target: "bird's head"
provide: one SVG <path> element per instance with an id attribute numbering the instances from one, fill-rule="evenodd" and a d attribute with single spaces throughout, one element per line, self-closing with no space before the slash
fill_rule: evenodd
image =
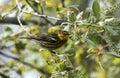
<path id="1" fill-rule="evenodd" d="M 61 40 L 67 40 L 69 36 L 70 35 L 68 31 L 60 30 L 58 33 L 58 38 Z"/>

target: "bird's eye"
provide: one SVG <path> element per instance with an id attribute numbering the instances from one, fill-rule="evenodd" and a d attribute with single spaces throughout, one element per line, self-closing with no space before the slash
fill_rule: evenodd
<path id="1" fill-rule="evenodd" d="M 68 35 L 70 34 L 66 31 L 63 31 L 63 34 Z"/>
<path id="2" fill-rule="evenodd" d="M 64 35 L 68 35 L 70 34 L 66 31 L 59 30 L 61 31 L 58 32 Z"/>

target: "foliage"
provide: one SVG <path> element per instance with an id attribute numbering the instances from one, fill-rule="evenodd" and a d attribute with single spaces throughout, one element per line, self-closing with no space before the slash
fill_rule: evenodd
<path id="1" fill-rule="evenodd" d="M 93 7 L 87 7 L 85 10 L 81 11 L 79 7 L 79 6 L 84 4 L 85 5 L 87 0 L 15 0 L 11 1 L 9 5 L 0 6 L 1 11 L 0 14 L 0 24 L 1 22 L 0 37 L 0 77 L 6 78 L 13 77 L 18 78 L 22 78 L 20 77 L 27 78 L 24 73 L 28 73 L 34 71 L 32 78 L 39 78 L 37 77 L 44 78 L 119 78 L 120 69 L 119 71 L 120 63 L 120 27 L 119 29 L 120 23 L 119 13 L 120 11 L 120 3 L 118 3 L 113 0 L 107 0 L 107 2 L 106 3 L 110 5 L 110 7 L 102 6 L 100 5 L 101 1 L 103 3 L 105 2 L 102 0 L 94 0 L 92 6 Z M 64 30 L 67 30 L 71 34 L 69 39 L 67 43 L 59 49 L 57 50 L 55 55 L 50 52 L 51 51 L 45 50 L 39 45 L 39 44 L 32 40 L 23 40 L 19 38 L 22 36 L 26 36 L 30 34 L 37 34 L 46 33 L 50 31 L 52 32 L 52 27 L 60 27 Z M 10 74 L 13 72 L 14 76 Z M 51 28 L 51 30 L 47 29 Z"/>

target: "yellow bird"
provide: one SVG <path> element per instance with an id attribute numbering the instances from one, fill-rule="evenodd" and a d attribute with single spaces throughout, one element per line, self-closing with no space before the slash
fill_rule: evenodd
<path id="1" fill-rule="evenodd" d="M 68 31 L 62 30 L 57 30 L 59 31 L 54 33 L 52 32 L 53 33 L 44 34 L 34 35 L 26 37 L 22 37 L 20 38 L 30 39 L 37 40 L 43 48 L 45 48 L 51 51 L 59 48 L 66 43 L 69 37 L 69 35 Z"/>

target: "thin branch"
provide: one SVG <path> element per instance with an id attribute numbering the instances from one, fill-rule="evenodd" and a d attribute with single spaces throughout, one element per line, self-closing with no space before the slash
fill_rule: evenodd
<path id="1" fill-rule="evenodd" d="M 28 1 L 30 0 L 26 0 L 27 3 L 36 13 L 41 14 L 33 5 Z"/>
<path id="2" fill-rule="evenodd" d="M 28 35 L 32 35 L 28 32 L 29 31 L 25 29 L 20 19 L 20 18 L 22 14 L 22 12 L 21 14 L 22 10 L 18 2 L 18 0 L 16 0 L 16 2 L 18 9 L 17 19 L 21 27 L 25 30 Z"/>
<path id="3" fill-rule="evenodd" d="M 47 72 L 46 72 L 42 69 L 31 64 L 23 61 L 16 57 L 11 56 L 4 53 L 0 51 L 0 55 L 2 55 L 8 58 L 10 58 L 14 60 L 24 64 L 39 71 L 43 74 L 47 75 L 45 76 L 50 76 L 51 74 Z"/>
<path id="4" fill-rule="evenodd" d="M 31 14 L 35 16 L 39 16 L 39 17 L 48 19 L 57 20 L 57 22 L 53 25 L 51 26 L 60 25 L 64 22 L 67 22 L 67 20 L 62 19 L 50 16 L 45 15 L 41 14 L 43 15 L 37 13 L 33 13 L 25 11 L 22 10 L 22 12 L 27 14 Z"/>
<path id="5" fill-rule="evenodd" d="M 50 16 L 45 15 L 41 14 L 43 15 L 37 13 L 33 13 L 21 10 L 23 11 L 21 12 L 27 13 L 25 14 L 30 14 L 41 17 L 50 19 L 57 20 L 64 20 L 62 19 Z"/>
<path id="6" fill-rule="evenodd" d="M 105 72 L 105 71 L 101 63 L 102 62 L 98 62 L 99 65 L 102 71 Z"/>

